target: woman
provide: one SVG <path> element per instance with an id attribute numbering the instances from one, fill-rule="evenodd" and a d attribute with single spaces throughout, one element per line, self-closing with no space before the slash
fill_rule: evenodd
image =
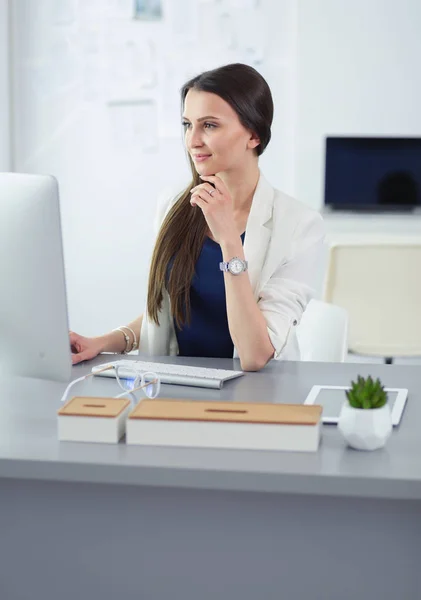
<path id="1" fill-rule="evenodd" d="M 158 208 L 157 223 L 159 229 L 151 261 L 146 311 L 127 326 L 97 338 L 86 338 L 71 332 L 70 337 L 74 363 L 93 358 L 102 351 L 127 352 L 139 346 L 140 353 L 153 356 L 164 355 L 239 357 L 242 369 L 248 371 L 260 370 L 270 359 L 299 359 L 299 353 L 295 331 L 308 302 L 314 294 L 313 281 L 317 272 L 324 241 L 324 226 L 319 214 L 272 187 L 259 172 L 258 159 L 270 141 L 273 112 L 273 102 L 268 84 L 256 70 L 244 64 L 232 64 L 199 74 L 184 85 L 181 92 L 186 146 L 194 179 L 185 191 Z"/>

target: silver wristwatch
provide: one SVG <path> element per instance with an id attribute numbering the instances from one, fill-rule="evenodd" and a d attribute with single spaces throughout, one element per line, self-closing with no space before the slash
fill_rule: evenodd
<path id="1" fill-rule="evenodd" d="M 223 262 L 219 263 L 220 270 L 224 272 L 229 272 L 233 275 L 238 275 L 248 269 L 248 262 L 236 257 L 227 262 Z"/>

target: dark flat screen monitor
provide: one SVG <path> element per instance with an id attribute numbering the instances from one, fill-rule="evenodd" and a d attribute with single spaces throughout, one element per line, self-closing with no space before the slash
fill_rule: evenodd
<path id="1" fill-rule="evenodd" d="M 325 165 L 325 205 L 335 210 L 370 211 L 411 211 L 421 206 L 421 138 L 375 137 L 356 137 L 328 136 L 326 140 Z"/>

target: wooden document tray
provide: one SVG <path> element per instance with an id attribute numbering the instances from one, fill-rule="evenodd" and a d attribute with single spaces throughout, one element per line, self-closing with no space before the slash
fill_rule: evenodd
<path id="1" fill-rule="evenodd" d="M 130 444 L 197 447 L 278 450 L 316 451 L 320 440 L 322 407 L 316 405 L 308 406 L 292 404 L 266 404 L 160 399 L 158 400 L 143 400 L 129 415 L 126 430 L 126 442 Z"/>

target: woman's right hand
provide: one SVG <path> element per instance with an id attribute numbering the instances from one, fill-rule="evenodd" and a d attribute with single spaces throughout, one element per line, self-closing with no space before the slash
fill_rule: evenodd
<path id="1" fill-rule="evenodd" d="M 69 334 L 71 351 L 72 353 L 72 364 L 77 364 L 83 361 L 94 359 L 101 351 L 100 341 L 96 338 L 92 338 L 84 337 L 74 332 L 70 331 Z"/>

